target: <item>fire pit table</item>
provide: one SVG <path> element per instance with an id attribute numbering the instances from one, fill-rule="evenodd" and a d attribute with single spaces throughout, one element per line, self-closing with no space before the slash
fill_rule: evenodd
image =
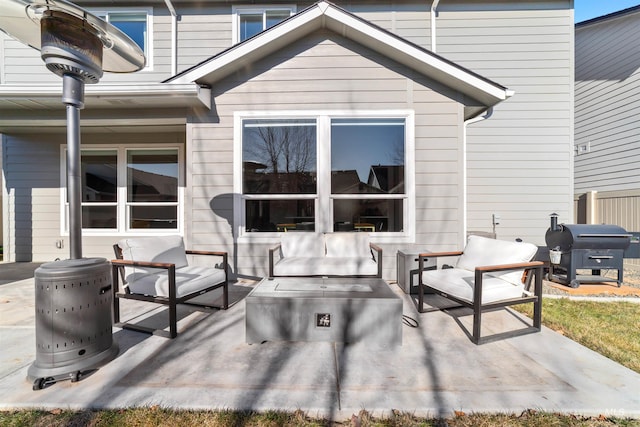
<path id="1" fill-rule="evenodd" d="M 246 342 L 251 344 L 267 341 L 319 341 L 342 342 L 364 342 L 384 347 L 402 345 L 402 299 L 393 292 L 384 280 L 377 278 L 298 278 L 264 278 L 246 298 Z"/>

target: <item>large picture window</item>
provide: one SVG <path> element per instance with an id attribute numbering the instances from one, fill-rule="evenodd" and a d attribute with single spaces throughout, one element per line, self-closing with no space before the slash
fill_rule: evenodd
<path id="1" fill-rule="evenodd" d="M 399 235 L 406 232 L 408 223 L 407 164 L 405 153 L 407 149 L 407 120 L 409 113 L 397 116 L 373 117 L 369 116 L 345 117 L 338 115 L 319 115 L 314 118 L 282 118 L 274 119 L 239 117 L 242 159 L 241 196 L 241 222 L 244 234 L 299 231 L 360 231 Z"/>
<path id="2" fill-rule="evenodd" d="M 81 151 L 82 227 L 89 232 L 152 232 L 156 230 L 168 230 L 177 231 L 181 230 L 180 215 L 180 202 L 181 198 L 180 181 L 180 154 L 178 148 L 133 149 L 124 147 L 112 149 L 85 149 Z M 68 233 L 68 201 L 65 190 L 64 217 L 64 231 Z M 66 191 L 66 154 L 62 160 L 63 182 Z"/>

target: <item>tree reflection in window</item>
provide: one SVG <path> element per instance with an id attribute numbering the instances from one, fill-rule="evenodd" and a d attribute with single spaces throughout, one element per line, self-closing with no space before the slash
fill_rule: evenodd
<path id="1" fill-rule="evenodd" d="M 246 230 L 254 232 L 277 231 L 313 231 L 315 227 L 315 205 L 312 199 L 298 199 L 296 195 L 315 195 L 317 190 L 316 179 L 316 127 L 315 120 L 244 120 L 243 125 L 243 194 L 248 195 L 269 195 L 290 196 L 285 199 L 249 199 L 245 201 Z"/>
<path id="2" fill-rule="evenodd" d="M 244 178 L 243 193 L 248 194 L 314 194 L 316 190 L 316 133 L 315 120 L 288 120 L 284 121 L 262 120 L 246 120 L 243 127 L 243 154 Z"/>

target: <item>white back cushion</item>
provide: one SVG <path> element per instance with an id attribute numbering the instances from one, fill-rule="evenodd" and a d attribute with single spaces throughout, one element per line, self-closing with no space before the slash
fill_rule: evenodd
<path id="1" fill-rule="evenodd" d="M 537 246 L 530 243 L 498 240 L 473 235 L 469 237 L 463 254 L 458 260 L 456 268 L 474 271 L 476 267 L 527 262 L 531 261 L 537 252 Z M 522 284 L 522 270 L 519 271 L 502 273 L 491 273 L 492 276 L 499 277 L 514 284 Z"/>
<path id="2" fill-rule="evenodd" d="M 332 233 L 326 233 L 325 238 L 327 257 L 338 257 L 347 258 L 351 257 L 368 258 L 372 257 L 369 245 L 369 237 L 368 233 L 358 232 L 336 232 Z"/>
<path id="3" fill-rule="evenodd" d="M 281 249 L 283 257 L 304 257 L 308 258 L 319 257 L 324 257 L 325 252 L 323 235 L 321 233 L 309 232 L 288 232 L 281 235 Z"/>
<path id="4" fill-rule="evenodd" d="M 122 250 L 123 260 L 142 261 L 166 263 L 174 263 L 177 269 L 188 265 L 184 244 L 181 236 L 155 236 L 153 237 L 144 237 L 123 239 L 117 243 Z"/>

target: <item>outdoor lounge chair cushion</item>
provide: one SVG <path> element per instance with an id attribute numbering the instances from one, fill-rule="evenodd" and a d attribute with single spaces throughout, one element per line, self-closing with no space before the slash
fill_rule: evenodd
<path id="1" fill-rule="evenodd" d="M 123 260 L 176 264 L 176 294 L 178 298 L 203 289 L 225 280 L 225 273 L 223 269 L 197 266 L 189 266 L 182 236 L 156 236 L 126 239 L 122 239 L 118 244 L 122 251 Z M 131 292 L 139 294 L 168 297 L 168 275 L 165 269 L 136 267 L 125 267 L 125 279 Z"/>
<path id="2" fill-rule="evenodd" d="M 431 270 L 423 272 L 423 283 L 431 287 L 468 302 L 473 302 L 475 273 L 465 269 L 452 268 L 452 269 Z M 524 289 L 524 285 L 516 285 L 496 277 L 492 277 L 487 274 L 483 277 L 482 304 L 485 304 L 502 300 L 521 297 Z"/>
<path id="3" fill-rule="evenodd" d="M 366 258 L 350 257 L 345 258 L 329 257 L 318 257 L 314 258 L 306 257 L 287 257 L 278 261 L 274 267 L 274 273 L 278 276 L 365 276 L 376 275 L 378 271 L 377 263 L 370 257 Z"/>
<path id="4" fill-rule="evenodd" d="M 282 234 L 280 239 L 281 245 L 282 256 L 286 258 L 291 257 L 310 258 L 325 257 L 324 238 L 322 233 L 294 232 Z"/>
<path id="5" fill-rule="evenodd" d="M 176 282 L 176 297 L 179 298 L 192 293 L 200 291 L 225 280 L 225 273 L 223 269 L 200 266 L 186 266 L 175 270 Z M 148 295 L 169 297 L 169 277 L 165 270 L 158 270 L 158 273 L 133 273 L 126 276 L 130 291 L 134 293 Z"/>
<path id="6" fill-rule="evenodd" d="M 456 268 L 467 270 L 473 272 L 477 266 L 486 266 L 510 264 L 528 262 L 532 260 L 538 250 L 537 246 L 530 243 L 492 239 L 480 236 L 471 235 L 468 239 L 464 252 L 459 258 L 456 264 Z M 522 285 L 522 271 L 511 271 L 507 272 L 500 272 L 488 273 L 489 275 L 503 279 L 517 286 Z"/>
<path id="7" fill-rule="evenodd" d="M 174 263 L 177 269 L 188 265 L 184 244 L 181 236 L 157 236 L 149 237 L 130 238 L 119 240 L 118 245 L 122 251 L 122 255 L 124 260 L 164 263 Z M 147 272 L 155 270 L 136 267 L 136 271 L 142 270 Z"/>
<path id="8" fill-rule="evenodd" d="M 372 258 L 371 250 L 369 244 L 369 235 L 366 233 L 344 232 L 325 233 L 326 255 L 328 257 L 347 258 Z"/>
<path id="9" fill-rule="evenodd" d="M 429 270 L 422 272 L 422 281 L 426 285 L 471 303 L 474 297 L 475 275 L 475 268 L 481 266 L 490 266 L 529 262 L 535 255 L 538 247 L 529 243 L 504 241 L 478 236 L 469 236 L 468 242 L 454 269 Z M 482 304 L 521 297 L 524 290 L 524 285 L 522 281 L 522 270 L 517 270 L 504 273 L 498 272 L 485 273 L 483 277 Z"/>

